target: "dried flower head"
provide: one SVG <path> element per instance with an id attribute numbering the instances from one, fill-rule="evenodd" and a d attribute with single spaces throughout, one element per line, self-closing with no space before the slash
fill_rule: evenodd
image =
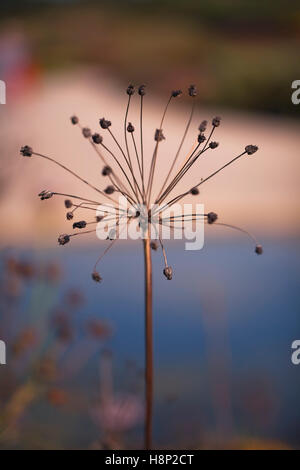
<path id="1" fill-rule="evenodd" d="M 166 266 L 163 271 L 163 273 L 168 280 L 172 280 L 173 275 L 173 271 L 171 267 L 170 266 Z"/>
<path id="2" fill-rule="evenodd" d="M 67 209 L 71 208 L 73 205 L 72 201 L 68 199 L 64 201 L 64 204 Z"/>
<path id="3" fill-rule="evenodd" d="M 156 129 L 154 139 L 155 141 L 160 142 L 166 138 L 164 137 L 162 129 Z"/>
<path id="4" fill-rule="evenodd" d="M 58 241 L 59 245 L 63 245 L 67 244 L 70 240 L 70 236 L 66 234 L 63 234 L 58 237 Z"/>
<path id="5" fill-rule="evenodd" d="M 190 194 L 195 195 L 193 196 L 198 195 L 199 195 L 199 189 L 195 187 L 196 188 L 192 188 L 190 191 Z"/>
<path id="6" fill-rule="evenodd" d="M 40 192 L 38 196 L 39 196 L 41 200 L 50 199 L 52 196 L 53 198 L 54 193 L 50 191 L 46 190 L 45 190 L 41 192 Z"/>
<path id="7" fill-rule="evenodd" d="M 261 255 L 263 253 L 263 249 L 262 245 L 258 244 L 257 244 L 255 248 L 255 253 L 259 255 Z"/>
<path id="8" fill-rule="evenodd" d="M 145 85 L 138 86 L 138 97 L 140 104 L 140 113 L 138 130 L 128 119 L 130 105 L 133 99 L 134 87 L 131 83 L 126 90 L 128 96 L 123 127 L 125 148 L 120 142 L 111 128 L 112 122 L 102 117 L 99 122 L 101 128 L 108 130 L 108 135 L 117 150 L 104 143 L 101 135 L 97 133 L 92 134 L 90 129 L 79 126 L 83 134 L 89 141 L 104 165 L 102 169 L 102 175 L 109 178 L 109 184 L 103 189 L 98 188 L 52 158 L 35 152 L 27 145 L 21 148 L 21 155 L 30 156 L 34 155 L 49 160 L 62 168 L 87 185 L 98 194 L 97 200 L 74 195 L 70 195 L 48 191 L 42 191 L 39 196 L 43 199 L 48 199 L 54 196 L 66 196 L 73 199 L 65 199 L 65 207 L 72 210 L 65 215 L 69 221 L 73 219 L 75 211 L 82 210 L 94 211 L 93 221 L 83 220 L 73 223 L 73 229 L 83 229 L 91 224 L 91 229 L 73 233 L 60 235 L 58 241 L 60 245 L 64 245 L 70 241 L 71 237 L 82 234 L 95 233 L 96 225 L 103 220 L 108 224 L 108 239 L 112 242 L 97 261 L 92 276 L 95 281 L 100 282 L 102 278 L 97 271 L 96 267 L 102 257 L 116 241 L 121 229 L 136 220 L 143 231 L 149 237 L 151 225 L 156 221 L 162 226 L 168 226 L 175 230 L 179 224 L 185 224 L 188 219 L 183 216 L 165 216 L 165 211 L 189 195 L 198 196 L 200 192 L 200 186 L 246 154 L 251 155 L 257 151 L 258 147 L 254 145 L 247 145 L 244 151 L 222 166 L 204 178 L 200 176 L 198 183 L 178 194 L 174 193 L 178 185 L 192 168 L 196 170 L 197 163 L 212 150 L 218 147 L 218 143 L 212 140 L 212 135 L 220 125 L 221 119 L 218 115 L 212 119 L 208 137 L 203 136 L 208 126 L 208 120 L 203 120 L 199 126 L 199 135 L 195 136 L 196 142 L 192 150 L 178 167 L 175 172 L 176 166 L 192 121 L 196 100 L 192 100 L 190 113 L 177 151 L 171 162 L 169 170 L 157 195 L 153 197 L 152 193 L 159 153 L 160 144 L 165 138 L 163 131 L 163 126 L 170 104 L 174 99 L 182 94 L 181 90 L 175 90 L 171 91 L 162 115 L 161 121 L 154 134 L 155 145 L 149 168 L 146 172 L 143 133 L 143 105 L 145 94 Z M 192 221 L 201 218 L 206 221 L 208 225 L 219 225 L 237 230 L 246 234 L 255 242 L 255 252 L 261 255 L 262 249 L 253 236 L 244 230 L 232 225 L 216 222 L 218 218 L 217 213 L 211 212 L 207 214 L 192 213 L 190 217 Z M 172 268 L 168 265 L 165 247 L 161 238 L 158 234 L 164 260 L 164 274 L 168 280 L 172 280 Z M 128 201 L 130 208 L 123 209 L 119 207 L 117 201 L 111 196 L 115 193 L 120 194 Z M 195 98 L 197 94 L 195 85 L 191 85 L 188 89 L 188 96 Z M 101 203 L 106 207 L 105 214 L 100 216 L 96 214 L 97 208 Z M 117 221 L 109 225 L 110 216 L 117 211 Z M 153 251 L 158 249 L 158 242 L 150 240 L 150 247 Z M 79 124 L 79 119 L 75 116 L 71 116 L 71 124 Z M 139 140 L 134 136 L 138 134 Z M 108 199 L 110 205 L 106 204 Z"/>
<path id="9" fill-rule="evenodd" d="M 189 96 L 194 97 L 196 97 L 197 93 L 197 91 L 195 85 L 190 85 L 190 87 L 188 89 Z"/>
<path id="10" fill-rule="evenodd" d="M 90 129 L 88 128 L 83 128 L 82 131 L 83 136 L 86 138 L 90 138 L 92 134 Z"/>
<path id="11" fill-rule="evenodd" d="M 213 224 L 218 218 L 217 214 L 213 212 L 211 212 L 207 214 L 207 220 L 208 224 Z"/>
<path id="12" fill-rule="evenodd" d="M 221 118 L 218 116 L 217 116 L 213 118 L 212 121 L 212 126 L 214 127 L 218 127 L 220 126 Z"/>
<path id="13" fill-rule="evenodd" d="M 127 88 L 126 93 L 130 96 L 132 96 L 134 93 L 134 87 L 131 83 Z"/>
<path id="14" fill-rule="evenodd" d="M 129 122 L 127 127 L 127 131 L 130 133 L 134 132 L 135 129 L 133 125 L 131 125 L 133 124 Z"/>
<path id="15" fill-rule="evenodd" d="M 101 144 L 103 140 L 103 138 L 100 134 L 96 133 L 95 132 L 92 136 L 92 139 L 95 144 Z"/>
<path id="16" fill-rule="evenodd" d="M 138 94 L 141 96 L 144 96 L 146 93 L 145 89 L 145 85 L 140 85 L 142 86 L 139 86 L 138 90 Z"/>
<path id="17" fill-rule="evenodd" d="M 245 148 L 245 152 L 249 155 L 251 155 L 255 153 L 258 149 L 259 148 L 255 145 L 247 145 Z"/>
<path id="18" fill-rule="evenodd" d="M 33 152 L 32 148 L 27 145 L 26 145 L 22 147 L 21 146 L 20 152 L 23 156 L 30 157 L 32 156 Z"/>
<path id="19" fill-rule="evenodd" d="M 208 124 L 207 120 L 203 120 L 200 124 L 198 130 L 199 128 L 199 130 L 201 133 L 206 131 L 207 125 Z"/>
<path id="20" fill-rule="evenodd" d="M 109 186 L 108 185 L 104 191 L 105 193 L 109 195 L 114 193 L 115 191 L 115 190 L 114 186 L 110 185 Z"/>
<path id="21" fill-rule="evenodd" d="M 92 279 L 96 282 L 100 283 L 102 281 L 102 277 L 100 275 L 97 271 L 94 271 L 92 274 Z"/>
<path id="22" fill-rule="evenodd" d="M 217 148 L 219 144 L 218 142 L 212 141 L 214 142 L 210 142 L 209 145 L 210 148 L 213 149 Z"/>
<path id="23" fill-rule="evenodd" d="M 79 123 L 79 121 L 78 117 L 74 115 L 74 116 L 71 117 L 70 120 L 71 118 L 71 122 L 74 126 L 75 125 Z"/>
<path id="24" fill-rule="evenodd" d="M 172 97 L 174 98 L 180 96 L 182 94 L 182 90 L 173 90 L 172 93 Z"/>
<path id="25" fill-rule="evenodd" d="M 99 123 L 101 127 L 101 128 L 106 129 L 108 129 L 111 125 L 111 121 L 104 119 L 106 118 L 101 118 L 99 121 Z"/>
<path id="26" fill-rule="evenodd" d="M 73 223 L 73 229 L 77 228 L 80 229 L 85 228 L 87 224 L 86 221 L 80 221 Z"/>

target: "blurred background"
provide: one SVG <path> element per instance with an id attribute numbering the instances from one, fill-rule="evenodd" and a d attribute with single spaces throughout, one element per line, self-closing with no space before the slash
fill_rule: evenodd
<path id="1" fill-rule="evenodd" d="M 6 105 L 0 105 L 1 158 L 0 163 L 1 270 L 0 275 L 0 338 L 7 343 L 7 366 L 0 366 L 0 448 L 138 448 L 142 446 L 143 388 L 143 256 L 141 243 L 119 241 L 99 266 L 104 280 L 100 286 L 92 282 L 90 274 L 97 258 L 107 245 L 92 234 L 78 237 L 65 247 L 57 246 L 57 235 L 70 232 L 70 222 L 66 221 L 63 197 L 42 201 L 36 195 L 43 189 L 94 198 L 94 192 L 46 160 L 20 157 L 19 148 L 26 144 L 66 165 L 103 190 L 107 184 L 97 159 L 78 128 L 69 123 L 74 112 L 82 124 L 100 133 L 99 117 L 111 119 L 113 130 L 121 142 L 128 83 L 146 84 L 144 125 L 145 151 L 148 166 L 154 145 L 153 137 L 171 90 L 181 88 L 185 93 L 170 106 L 164 126 L 165 141 L 161 143 L 154 187 L 158 192 L 185 128 L 191 105 L 186 89 L 193 82 L 198 88 L 197 106 L 180 162 L 193 144 L 200 121 L 220 115 L 223 120 L 214 137 L 221 145 L 181 181 L 173 196 L 188 188 L 240 153 L 246 144 L 258 144 L 259 152 L 241 160 L 202 186 L 199 199 L 207 211 L 216 211 L 221 222 L 236 224 L 254 233 L 264 248 L 264 256 L 257 257 L 247 237 L 217 226 L 206 226 L 204 248 L 197 252 L 184 251 L 184 241 L 166 242 L 169 263 L 174 269 L 174 279 L 169 284 L 162 275 L 163 263 L 161 252 L 153 253 L 154 275 L 155 398 L 154 439 L 155 448 L 300 448 L 300 368 L 291 363 L 291 343 L 300 337 L 299 302 L 299 191 L 300 105 L 292 104 L 292 82 L 300 78 L 300 2 L 233 0 L 122 0 L 116 1 L 11 0 L 1 2 L 0 35 L 0 80 L 6 81 Z M 138 97 L 134 94 L 129 119 L 137 126 L 139 117 Z"/>

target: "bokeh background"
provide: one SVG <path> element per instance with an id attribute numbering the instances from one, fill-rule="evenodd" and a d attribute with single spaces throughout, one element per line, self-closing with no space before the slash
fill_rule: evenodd
<path id="1" fill-rule="evenodd" d="M 0 366 L 0 448 L 138 448 L 142 446 L 143 368 L 143 257 L 141 243 L 119 242 L 100 265 L 103 282 L 98 286 L 89 278 L 94 262 L 106 246 L 93 234 L 80 237 L 65 247 L 57 247 L 57 235 L 70 231 L 62 198 L 40 201 L 37 195 L 43 189 L 94 197 L 94 193 L 50 163 L 34 158 L 24 159 L 18 153 L 24 143 L 61 161 L 103 189 L 106 184 L 98 161 L 77 127 L 71 126 L 69 117 L 76 112 L 82 123 L 99 132 L 99 117 L 109 117 L 117 136 L 121 139 L 128 83 L 145 84 L 145 146 L 148 162 L 153 148 L 153 136 L 171 89 L 182 88 L 186 93 L 171 106 L 163 129 L 167 139 L 161 145 L 155 189 L 163 180 L 180 139 L 191 108 L 186 89 L 192 82 L 198 86 L 197 107 L 185 149 L 191 148 L 200 121 L 219 115 L 223 118 L 217 136 L 220 146 L 179 185 L 178 191 L 190 187 L 239 153 L 246 144 L 257 144 L 260 151 L 221 173 L 201 188 L 200 200 L 207 209 L 218 213 L 220 221 L 236 224 L 254 233 L 264 247 L 264 256 L 256 256 L 252 244 L 241 235 L 220 227 L 207 226 L 204 248 L 198 252 L 184 251 L 184 242 L 172 241 L 166 244 L 169 261 L 175 272 L 171 283 L 162 276 L 163 262 L 160 252 L 154 253 L 155 410 L 154 444 L 161 448 L 300 448 L 300 368 L 291 363 L 291 343 L 300 337 L 299 302 L 299 189 L 300 107 L 291 103 L 292 81 L 299 79 L 300 13 L 299 2 L 239 0 L 199 0 L 23 1 L 10 0 L 1 2 L 0 35 L 0 77 L 7 85 L 7 105 L 0 105 L 1 165 L 0 179 L 1 257 L 1 307 L 0 338 L 7 342 L 7 366 Z M 129 116 L 134 124 L 138 118 L 137 97 Z"/>

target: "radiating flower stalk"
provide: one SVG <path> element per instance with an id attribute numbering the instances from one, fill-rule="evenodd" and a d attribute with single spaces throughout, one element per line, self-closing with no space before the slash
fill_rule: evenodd
<path id="1" fill-rule="evenodd" d="M 148 172 L 145 163 L 143 118 L 146 89 L 143 84 L 138 88 L 139 102 L 139 122 L 137 128 L 129 121 L 129 114 L 135 89 L 133 85 L 129 85 L 126 91 L 128 97 L 123 124 L 124 142 L 119 142 L 112 128 L 112 122 L 103 117 L 98 122 L 107 139 L 98 133 L 93 133 L 89 128 L 81 126 L 77 116 L 71 116 L 71 123 L 79 127 L 84 137 L 96 153 L 102 164 L 102 176 L 108 179 L 108 185 L 103 190 L 95 186 L 69 168 L 49 156 L 37 152 L 27 145 L 21 148 L 21 154 L 26 157 L 40 157 L 58 165 L 97 193 L 97 199 L 91 199 L 81 196 L 45 190 L 38 195 L 43 200 L 58 196 L 65 198 L 66 218 L 71 222 L 78 211 L 86 210 L 88 214 L 94 214 L 94 218 L 73 222 L 74 232 L 60 235 L 58 239 L 59 245 L 66 245 L 72 238 L 82 234 L 95 233 L 97 224 L 103 220 L 107 224 L 109 244 L 96 262 L 92 274 L 92 279 L 97 282 L 101 282 L 102 278 L 97 268 L 104 255 L 109 251 L 125 228 L 135 220 L 142 229 L 143 237 L 145 276 L 145 449 L 152 449 L 153 369 L 152 304 L 152 269 L 151 250 L 157 251 L 161 247 L 164 263 L 163 273 L 167 280 L 171 280 L 173 276 L 173 269 L 168 263 L 165 247 L 156 225 L 182 230 L 187 223 L 201 220 L 208 224 L 220 225 L 236 229 L 246 234 L 254 241 L 256 254 L 262 254 L 262 247 L 250 233 L 236 226 L 217 222 L 218 217 L 215 212 L 178 215 L 167 215 L 163 213 L 188 195 L 199 196 L 199 187 L 244 156 L 250 156 L 258 150 L 257 145 L 247 145 L 243 151 L 192 187 L 188 187 L 183 193 L 176 194 L 176 186 L 196 164 L 220 144 L 212 139 L 216 130 L 220 125 L 221 121 L 220 117 L 213 118 L 210 129 L 206 135 L 208 123 L 205 119 L 198 127 L 198 134 L 191 151 L 184 159 L 182 163 L 178 165 L 180 155 L 193 119 L 197 91 L 193 84 L 187 89 L 191 102 L 191 110 L 177 150 L 171 161 L 168 172 L 158 193 L 153 196 L 153 184 L 155 180 L 157 163 L 159 159 L 159 149 L 165 138 L 163 127 L 171 103 L 183 93 L 180 89 L 172 91 L 165 106 L 159 126 L 154 132 L 154 147 Z M 116 195 L 122 196 L 129 205 L 123 207 L 116 199 Z M 98 215 L 97 209 L 100 205 L 104 215 Z M 151 239 L 153 233 L 152 226 L 156 235 L 155 239 Z"/>

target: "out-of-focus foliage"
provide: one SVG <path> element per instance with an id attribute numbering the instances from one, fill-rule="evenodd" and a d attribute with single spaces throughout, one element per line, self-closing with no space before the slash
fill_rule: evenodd
<path id="1" fill-rule="evenodd" d="M 48 69 L 86 64 L 97 65 L 108 70 L 123 79 L 150 82 L 152 87 L 161 92 L 175 85 L 180 86 L 190 81 L 198 84 L 202 102 L 211 105 L 221 105 L 250 110 L 299 115 L 299 108 L 291 103 L 291 82 L 299 78 L 300 12 L 299 2 L 293 1 L 287 3 L 281 0 L 254 2 L 250 0 L 235 2 L 228 0 L 194 1 L 163 0 L 91 1 L 37 1 L 8 1 L 2 9 L 1 29 L 18 26 L 23 29 L 31 42 L 37 62 Z"/>

